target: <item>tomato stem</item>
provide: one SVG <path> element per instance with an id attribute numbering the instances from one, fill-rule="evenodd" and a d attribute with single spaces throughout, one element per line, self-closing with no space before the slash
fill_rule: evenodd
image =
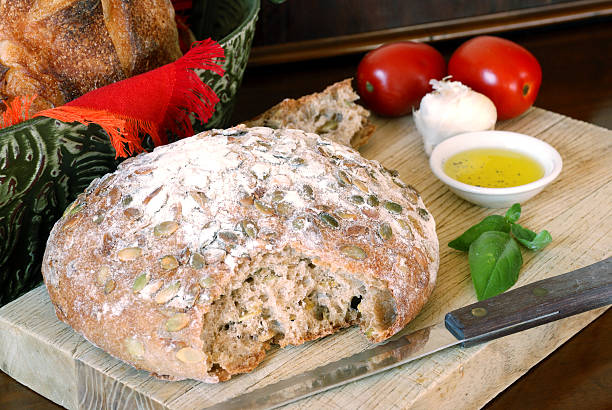
<path id="1" fill-rule="evenodd" d="M 372 84 L 368 81 L 367 80 L 365 85 L 367 92 L 371 92 L 370 93 L 374 91 L 374 88 Z"/>
<path id="2" fill-rule="evenodd" d="M 530 85 L 528 84 L 524 84 L 522 90 L 523 96 L 527 96 L 528 94 L 530 89 Z"/>

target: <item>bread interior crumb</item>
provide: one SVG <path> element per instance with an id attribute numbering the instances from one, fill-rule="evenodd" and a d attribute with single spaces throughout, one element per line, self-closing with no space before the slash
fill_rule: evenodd
<path id="1" fill-rule="evenodd" d="M 273 343 L 283 347 L 290 344 L 295 345 L 332 333 L 339 329 L 359 324 L 367 336 L 372 336 L 380 330 L 389 327 L 395 320 L 395 301 L 381 281 L 368 279 L 368 284 L 341 270 L 333 270 L 323 264 L 315 257 L 298 253 L 289 247 L 280 252 L 263 254 L 258 260 L 242 264 L 237 275 L 241 280 L 230 285 L 227 292 L 213 303 L 210 310 L 204 317 L 201 338 L 205 342 L 203 350 L 208 357 L 209 371 L 224 379 L 227 373 L 248 371 L 261 361 Z"/>
<path id="2" fill-rule="evenodd" d="M 339 143 L 349 146 L 361 137 L 363 132 L 369 133 L 373 131 L 364 128 L 368 123 L 369 112 L 354 102 L 359 98 L 350 85 L 350 80 L 332 85 L 322 92 L 305 97 L 297 101 L 287 101 L 274 107 L 251 125 L 262 125 L 277 129 L 282 128 L 296 128 L 309 132 L 313 132 Z"/>

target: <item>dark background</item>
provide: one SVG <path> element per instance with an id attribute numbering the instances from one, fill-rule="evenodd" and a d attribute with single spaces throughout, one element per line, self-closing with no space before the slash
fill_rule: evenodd
<path id="1" fill-rule="evenodd" d="M 270 0 L 261 0 L 261 8 L 250 58 L 251 65 L 272 64 L 291 61 L 301 61 L 367 51 L 387 42 L 406 40 L 434 42 L 471 36 L 478 34 L 495 33 L 541 27 L 612 14 L 612 2 L 608 0 L 288 0 L 281 4 L 275 4 Z"/>
<path id="2" fill-rule="evenodd" d="M 318 39 L 412 26 L 444 21 L 485 16 L 493 14 L 515 11 L 526 12 L 533 8 L 583 2 L 572 0 L 288 0 L 281 4 L 275 4 L 268 0 L 262 0 L 259 20 L 253 45 L 256 47 L 281 43 Z"/>

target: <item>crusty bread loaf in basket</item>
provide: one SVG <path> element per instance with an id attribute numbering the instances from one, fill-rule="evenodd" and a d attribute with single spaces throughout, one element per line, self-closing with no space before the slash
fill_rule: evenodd
<path id="1" fill-rule="evenodd" d="M 377 162 L 364 159 L 357 151 L 304 131 L 241 127 L 208 131 L 125 161 L 117 171 L 95 181 L 69 208 L 51 232 L 41 270 L 59 318 L 112 355 L 167 379 L 195 378 L 209 383 L 227 380 L 234 374 L 251 371 L 262 361 L 271 344 L 296 345 L 357 324 L 371 341 L 380 342 L 400 330 L 420 311 L 434 287 L 439 257 L 434 221 L 415 190 Z"/>
<path id="2" fill-rule="evenodd" d="M 8 100 L 17 96 L 39 95 L 31 111 L 62 105 L 94 89 L 150 70 L 174 61 L 182 55 L 179 46 L 174 10 L 170 0 L 135 0 L 127 2 L 119 0 L 90 1 L 86 0 L 50 1 L 8 0 L 0 2 L 0 100 Z M 0 112 L 4 109 L 0 103 Z"/>

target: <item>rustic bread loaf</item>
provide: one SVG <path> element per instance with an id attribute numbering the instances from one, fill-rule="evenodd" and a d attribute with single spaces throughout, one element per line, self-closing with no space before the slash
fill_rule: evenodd
<path id="1" fill-rule="evenodd" d="M 15 96 L 38 95 L 32 111 L 64 104 L 96 88 L 133 76 L 174 61 L 182 55 L 180 51 L 174 11 L 170 0 L 136 0 L 128 2 L 117 0 L 90 1 L 86 0 L 55 0 L 41 1 L 11 0 L 0 2 L 0 100 L 8 100 Z"/>
<path id="2" fill-rule="evenodd" d="M 264 126 L 277 129 L 284 128 L 293 128 L 315 133 L 341 144 L 358 148 L 366 143 L 376 128 L 368 119 L 370 112 L 355 102 L 359 97 L 351 85 L 351 79 L 346 79 L 329 86 L 322 92 L 310 94 L 297 99 L 285 99 L 257 117 L 244 123 L 249 127 L 258 126 Z"/>
<path id="3" fill-rule="evenodd" d="M 41 270 L 58 317 L 108 353 L 159 376 L 173 379 L 192 378 L 210 382 L 228 380 L 232 374 L 251 371 L 260 363 L 271 344 L 295 345 L 332 333 L 341 328 L 358 325 L 373 342 L 383 341 L 404 327 L 421 309 L 434 287 L 439 257 L 434 221 L 418 194 L 377 162 L 362 158 L 357 151 L 304 131 L 241 127 L 205 132 L 125 161 L 117 171 L 95 181 L 69 208 L 51 232 Z"/>

